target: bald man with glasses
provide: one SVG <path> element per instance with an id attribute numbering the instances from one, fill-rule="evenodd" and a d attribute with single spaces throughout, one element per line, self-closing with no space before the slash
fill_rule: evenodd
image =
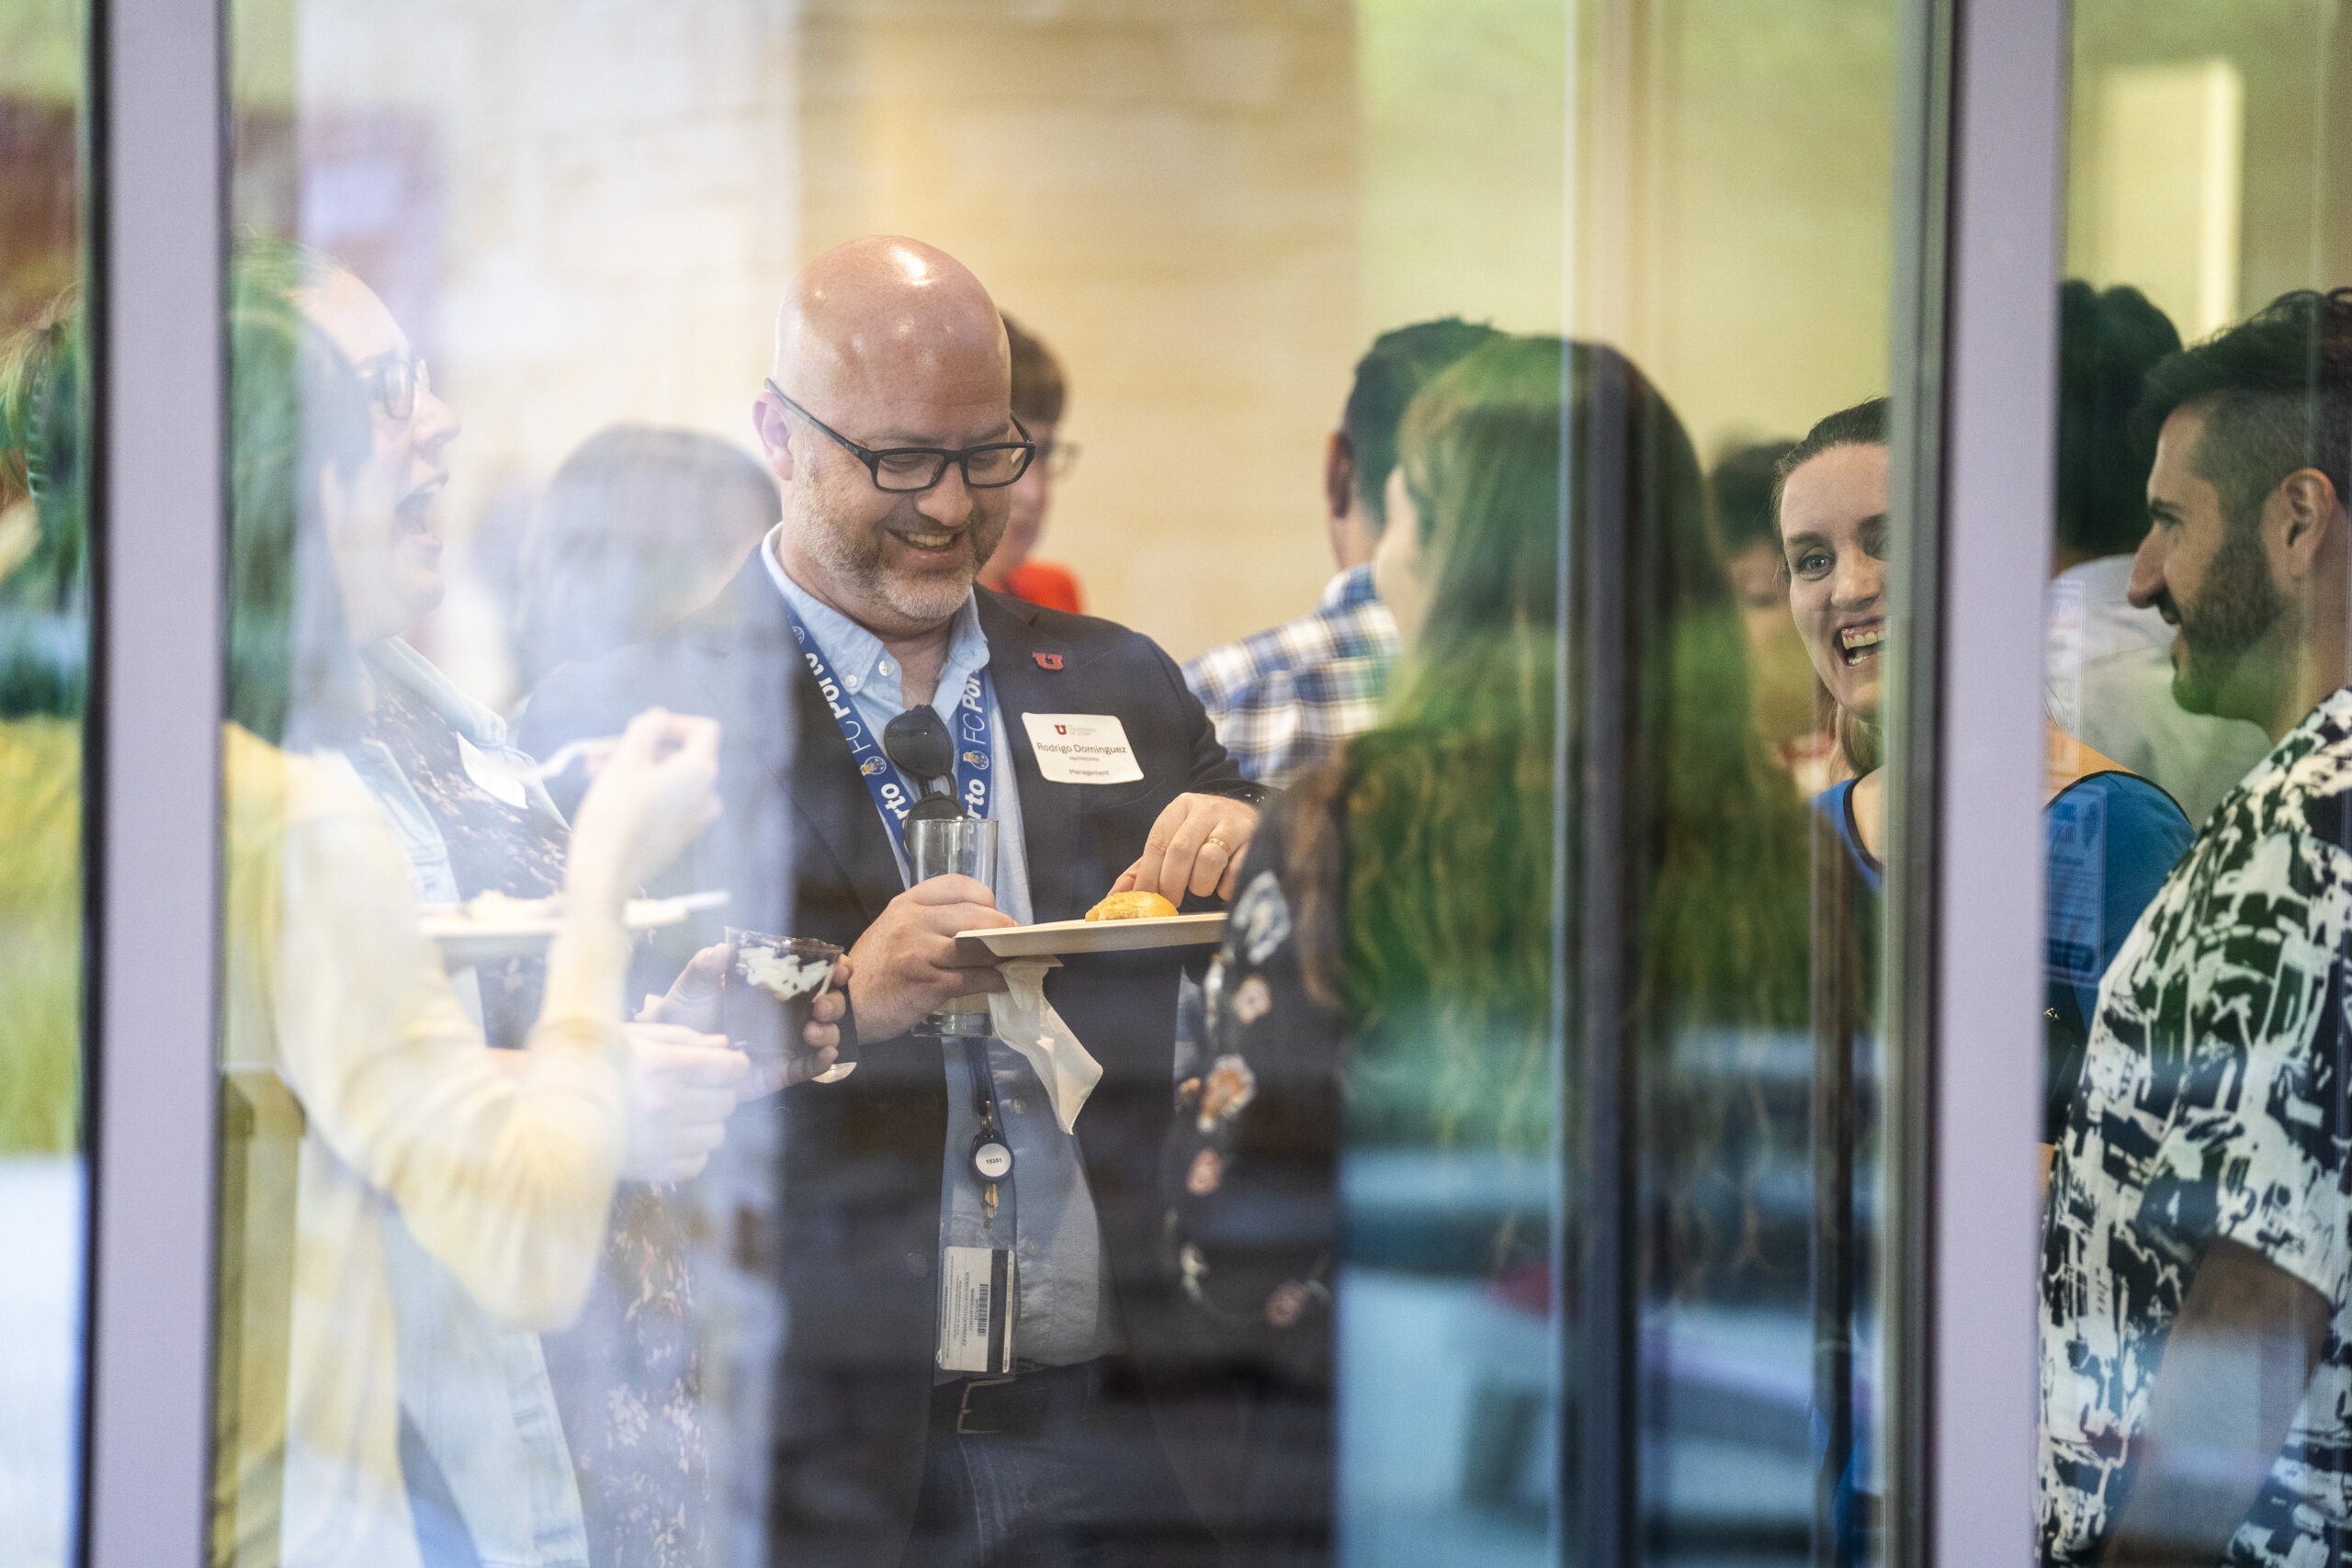
<path id="1" fill-rule="evenodd" d="M 550 677 L 524 720 L 534 746 L 600 734 L 657 691 L 673 708 L 720 717 L 729 734 L 720 783 L 729 810 L 680 882 L 731 888 L 729 921 L 831 941 L 851 950 L 857 1070 L 737 1112 L 776 1118 L 763 1144 L 775 1149 L 773 1230 L 786 1325 L 774 1384 L 770 1560 L 797 1565 L 1190 1563 L 1216 1557 L 1154 1416 L 1181 1365 L 1158 1236 L 1157 1160 L 1170 1116 L 1180 951 L 1069 957 L 1046 978 L 1046 996 L 1104 1071 L 1069 1133 L 1026 1058 L 998 1040 L 979 1057 L 910 1030 L 957 996 L 1004 988 L 1001 976 L 957 954 L 957 931 L 1077 918 L 1114 887 L 1143 886 L 1201 908 L 1229 896 L 1264 793 L 1242 779 L 1168 655 L 1138 633 L 975 588 L 1007 525 L 1009 493 L 1037 451 L 1011 409 L 1008 340 L 989 295 L 955 258 L 911 239 L 853 241 L 813 262 L 779 314 L 773 372 L 752 407 L 755 433 L 784 497 L 784 519 L 718 601 L 662 638 Z M 1000 824 L 994 883 L 948 876 L 910 886 L 899 817 L 928 781 L 900 775 L 876 741 L 894 717 L 927 705 L 956 737 L 956 796 Z M 974 1255 L 1003 1254 L 1012 1348 L 1001 1373 L 958 1371 L 942 1302 Z M 992 1124 L 1013 1150 L 1012 1175 L 985 1193 L 967 1156 L 980 1127 Z M 1097 761 L 1077 769 L 1054 737 L 1074 726 L 1095 739 Z"/>

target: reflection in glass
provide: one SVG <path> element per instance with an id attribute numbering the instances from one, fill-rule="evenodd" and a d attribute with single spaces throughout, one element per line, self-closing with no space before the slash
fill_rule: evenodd
<path id="1" fill-rule="evenodd" d="M 2067 243 L 2059 397 L 2060 492 L 2047 658 L 2051 719 L 2178 796 L 2197 831 L 2095 987 L 2064 1090 L 2042 1243 L 2039 1515 L 2050 1562 L 2290 1562 L 2339 1557 L 2352 1520 L 2345 1507 L 2345 1035 L 2343 924 L 2347 494 L 2352 494 L 2352 297 L 2339 288 L 2352 265 L 2340 217 L 2346 98 L 2341 17 L 2327 5 L 2259 17 L 2233 6 L 2086 5 L 2074 11 Z M 2052 886 L 2066 856 L 2053 838 Z"/>
<path id="2" fill-rule="evenodd" d="M 90 631 L 87 402 L 82 285 L 87 274 L 85 11 L 75 0 L 37 0 L 0 9 L 0 1233 L 10 1237 L 0 1285 L 0 1536 L 14 1557 L 41 1568 L 69 1561 L 76 1542 L 86 1178 L 83 1152 L 83 759 Z"/>
<path id="3" fill-rule="evenodd" d="M 1569 1348 L 1601 1291 L 1623 1301 L 1623 1532 L 1652 1560 L 1868 1561 L 1884 1449 L 1874 1396 L 1879 909 L 1804 806 L 1872 761 L 1840 739 L 1789 605 L 1770 442 L 1883 378 L 1892 6 L 1818 0 L 1761 13 L 1400 3 L 1202 7 L 694 4 L 662 17 L 560 6 L 401 19 L 341 0 L 236 6 L 236 489 L 224 1172 L 220 1555 L 607 1563 L 957 1561 L 993 1524 L 1045 1561 L 1184 1562 L 1216 1531 L 1245 1562 L 1538 1563 L 1594 1531 L 1567 1486 L 1595 1398 Z M 915 703 L 955 729 L 954 786 L 1000 822 L 988 918 L 1077 918 L 1177 839 L 1206 869 L 1161 891 L 1233 915 L 1223 953 L 1072 953 L 1008 975 L 975 1057 L 902 1032 L 948 998 L 894 987 L 887 943 L 908 898 L 889 793 L 922 783 L 859 749 Z M 640 892 L 712 896 L 617 949 L 582 887 L 613 832 L 616 738 L 649 705 L 719 718 L 721 820 Z M 851 951 L 858 1070 L 826 1083 L 811 1041 L 706 1044 L 731 925 Z M 943 1302 L 1017 1303 L 1012 1385 L 975 1385 Z M 1623 1190 L 1586 1190 L 1588 1105 L 1624 1107 Z M 808 548 L 830 530 L 924 578 L 910 599 L 851 592 L 875 561 Z M 985 1191 L 967 1174 L 976 1128 L 1016 1156 Z M 861 373 L 951 318 L 963 337 Z M 1256 844 L 1257 784 L 1293 787 Z M 905 643 L 945 643 L 935 690 Z M 1015 1457 L 1051 1432 L 1057 1474 Z"/>

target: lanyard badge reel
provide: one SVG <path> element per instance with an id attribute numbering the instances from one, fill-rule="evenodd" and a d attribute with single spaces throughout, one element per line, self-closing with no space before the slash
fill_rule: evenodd
<path id="1" fill-rule="evenodd" d="M 910 844 L 920 834 L 913 823 L 957 821 L 967 816 L 954 794 L 955 749 L 952 735 L 933 709 L 919 705 L 896 716 L 883 730 L 883 748 L 891 763 L 918 783 L 922 796 L 907 811 Z M 1015 1157 L 1001 1130 L 996 1111 L 993 1076 L 988 1065 L 985 1028 L 962 1035 L 972 1091 L 974 1114 L 978 1127 L 967 1156 L 972 1175 L 983 1189 L 984 1202 L 992 1216 L 997 1204 L 999 1184 L 1011 1178 Z"/>

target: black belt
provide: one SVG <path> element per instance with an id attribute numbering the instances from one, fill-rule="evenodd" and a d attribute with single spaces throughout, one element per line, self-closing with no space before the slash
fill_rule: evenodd
<path id="1" fill-rule="evenodd" d="M 1093 1402 L 1098 1385 L 1093 1362 L 1072 1366 L 1046 1368 L 1012 1376 L 963 1379 L 935 1385 L 932 1416 L 933 1429 L 965 1437 L 1000 1436 L 1029 1438 L 1042 1434 L 1049 1425 L 1080 1416 Z"/>

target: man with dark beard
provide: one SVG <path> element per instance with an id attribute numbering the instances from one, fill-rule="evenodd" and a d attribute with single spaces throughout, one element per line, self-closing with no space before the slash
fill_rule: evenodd
<path id="1" fill-rule="evenodd" d="M 2247 322 L 2160 363 L 2149 375 L 2143 413 L 2159 435 L 2147 492 L 2153 525 L 2135 558 L 2130 598 L 2174 625 L 2175 695 L 2185 709 L 2257 723 L 2275 748 L 2219 806 L 2120 949 L 2101 987 L 2079 1093 L 2052 1173 L 2042 1280 L 2041 1532 L 2045 1562 L 2109 1564 L 2334 1562 L 2352 1540 L 2352 1227 L 2346 1227 L 2347 1045 L 2352 1032 L 2352 699 L 2347 681 L 2347 513 L 2352 470 L 2352 290 L 2286 295 Z"/>
<path id="2" fill-rule="evenodd" d="M 914 240 L 877 237 L 846 243 L 811 262 L 779 314 L 771 378 L 752 408 L 755 434 L 783 497 L 783 519 L 717 601 L 661 637 L 552 675 L 532 700 L 525 728 L 540 745 L 604 734 L 650 690 L 728 726 L 719 782 L 727 816 L 690 857 L 689 883 L 732 891 L 726 919 L 848 947 L 859 1061 L 851 1076 L 791 1089 L 735 1121 L 734 1151 L 771 1148 L 775 1163 L 732 1228 L 778 1277 L 783 1309 L 766 1490 L 770 1561 L 799 1568 L 1193 1563 L 1216 1553 L 1178 1479 L 1182 1445 L 1160 1435 L 1185 1387 L 1158 1247 L 1157 1158 L 1171 1108 L 1179 952 L 1072 954 L 1044 981 L 1046 998 L 1100 1065 L 1101 1081 L 1066 1109 L 1012 1045 L 914 1037 L 923 1016 L 968 993 L 1007 989 L 996 969 L 958 951 L 958 931 L 1077 918 L 1117 884 L 1204 900 L 1227 896 L 1264 792 L 1242 780 L 1168 655 L 1132 630 L 974 588 L 1006 528 L 1010 493 L 1038 449 L 1012 410 L 1007 333 L 989 293 L 956 259 Z M 931 781 L 904 774 L 891 721 L 927 710 L 955 737 L 954 798 L 1000 826 L 994 877 L 911 881 L 900 824 Z M 974 1301 L 995 1352 L 986 1374 L 967 1361 Z M 986 1128 L 1002 1133 L 997 1168 L 979 1154 Z"/>

